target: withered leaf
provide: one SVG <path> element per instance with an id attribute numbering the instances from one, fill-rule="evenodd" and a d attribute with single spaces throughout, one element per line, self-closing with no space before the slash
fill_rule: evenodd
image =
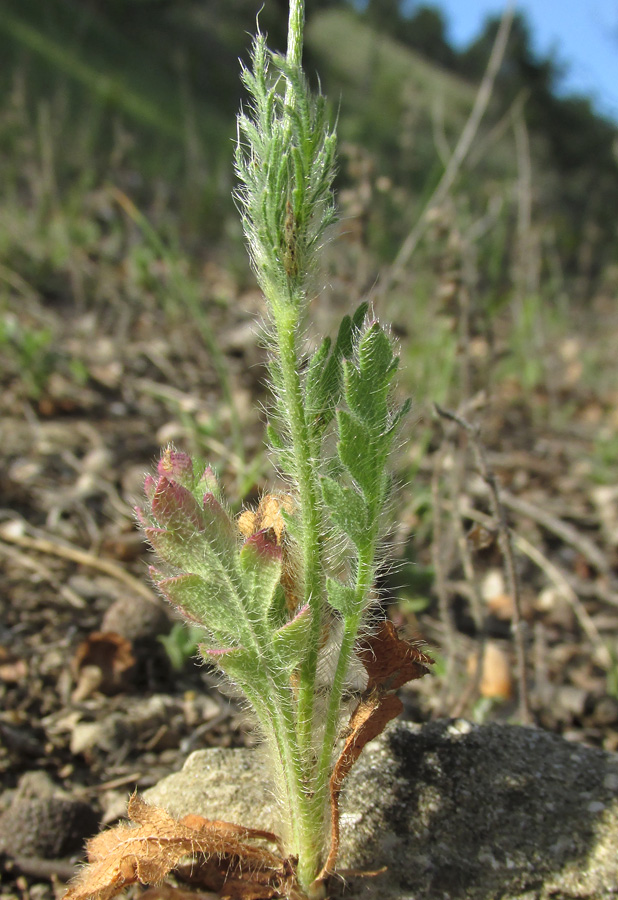
<path id="1" fill-rule="evenodd" d="M 384 620 L 376 634 L 368 636 L 358 654 L 368 674 L 367 686 L 351 716 L 346 731 L 345 742 L 330 779 L 331 821 L 331 844 L 328 857 L 318 880 L 326 880 L 334 871 L 339 850 L 340 834 L 340 822 L 339 801 L 343 783 L 367 743 L 379 735 L 390 721 L 398 716 L 404 707 L 401 700 L 392 692 L 409 681 L 422 677 L 428 673 L 433 660 L 414 644 L 399 637 L 392 621 Z"/>
<path id="2" fill-rule="evenodd" d="M 357 654 L 369 676 L 366 692 L 370 692 L 379 687 L 384 690 L 395 690 L 411 680 L 420 678 L 429 673 L 429 667 L 435 661 L 420 650 L 419 646 L 399 637 L 393 623 L 389 620 L 384 620 L 376 634 L 367 636 Z"/>
<path id="3" fill-rule="evenodd" d="M 181 889 L 164 883 L 164 884 L 149 888 L 140 894 L 139 900 L 218 900 L 218 896 L 210 892 L 206 893 Z"/>
<path id="4" fill-rule="evenodd" d="M 78 647 L 72 661 L 72 667 L 77 683 L 78 701 L 84 698 L 79 691 L 83 673 L 96 669 L 99 674 L 97 689 L 109 694 L 115 693 L 126 688 L 128 676 L 136 662 L 130 641 L 115 632 L 93 632 Z"/>
<path id="5" fill-rule="evenodd" d="M 198 816 L 188 816 L 179 822 L 164 810 L 149 805 L 135 794 L 129 799 L 128 814 L 136 826 L 121 824 L 98 835 L 87 843 L 89 865 L 81 871 L 66 894 L 64 900 L 108 900 L 126 887 L 137 882 L 144 884 L 157 884 L 185 858 L 189 856 L 204 860 L 214 857 L 221 863 L 225 863 L 235 879 L 249 882 L 266 872 L 273 885 L 280 886 L 290 877 L 289 868 L 281 857 L 259 846 L 254 846 L 246 841 L 258 838 L 275 839 L 270 833 L 240 827 L 230 823 L 208 820 Z"/>

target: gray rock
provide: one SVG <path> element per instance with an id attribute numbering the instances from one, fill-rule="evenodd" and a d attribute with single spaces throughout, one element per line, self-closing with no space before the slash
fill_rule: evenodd
<path id="1" fill-rule="evenodd" d="M 132 642 L 156 640 L 158 636 L 169 632 L 171 617 L 167 609 L 163 607 L 163 603 L 137 596 L 132 596 L 129 603 L 125 596 L 117 600 L 106 610 L 101 623 L 101 632 L 114 632 Z"/>
<path id="2" fill-rule="evenodd" d="M 87 803 L 72 797 L 53 784 L 47 775 L 41 772 L 29 772 L 22 776 L 17 790 L 13 792 L 11 802 L 0 817 L 0 850 L 14 857 L 39 857 L 49 859 L 57 859 L 82 850 L 85 839 L 98 831 L 98 817 L 92 807 Z"/>
<path id="3" fill-rule="evenodd" d="M 387 864 L 384 876 L 354 881 L 354 894 L 368 898 L 418 900 L 566 900 L 608 900 L 618 895 L 618 755 L 576 745 L 539 730 L 494 724 L 479 727 L 461 720 L 441 720 L 422 727 L 399 722 L 366 748 L 349 777 L 342 806 L 342 850 L 339 862 L 340 868 L 373 869 Z M 216 749 L 196 752 L 188 759 L 183 770 L 146 792 L 145 798 L 179 816 L 189 812 L 279 831 L 275 799 L 265 790 L 262 757 L 253 751 Z"/>

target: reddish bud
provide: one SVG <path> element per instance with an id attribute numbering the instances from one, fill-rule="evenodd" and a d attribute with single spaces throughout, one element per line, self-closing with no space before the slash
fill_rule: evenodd
<path id="1" fill-rule="evenodd" d="M 193 464 L 191 458 L 188 454 L 176 450 L 170 446 L 164 450 L 158 464 L 158 474 L 170 480 L 178 481 L 182 485 L 186 487 L 192 487 L 194 480 Z"/>
<path id="2" fill-rule="evenodd" d="M 185 533 L 192 533 L 195 529 L 203 530 L 204 522 L 199 507 L 192 493 L 176 481 L 171 481 L 162 476 L 158 481 L 151 506 L 152 514 L 158 523 L 174 530 L 179 530 Z"/>
<path id="3" fill-rule="evenodd" d="M 151 503 L 153 499 L 156 489 L 156 479 L 151 475 L 147 475 L 144 481 L 144 491 L 147 498 Z"/>
<path id="4" fill-rule="evenodd" d="M 274 530 L 269 528 L 255 533 L 243 544 L 241 552 L 253 552 L 258 557 L 267 560 L 281 560 L 282 556 L 282 548 L 278 543 Z"/>

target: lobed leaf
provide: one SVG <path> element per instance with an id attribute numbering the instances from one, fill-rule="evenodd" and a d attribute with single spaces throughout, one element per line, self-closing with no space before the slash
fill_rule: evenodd
<path id="1" fill-rule="evenodd" d="M 343 485 L 328 476 L 324 476 L 321 481 L 322 492 L 325 504 L 333 521 L 352 541 L 358 547 L 364 547 L 371 541 L 372 535 L 369 529 L 369 511 L 365 499 L 353 488 Z"/>

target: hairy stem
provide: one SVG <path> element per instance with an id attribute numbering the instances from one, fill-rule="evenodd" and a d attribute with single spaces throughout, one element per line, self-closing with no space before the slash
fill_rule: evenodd
<path id="1" fill-rule="evenodd" d="M 336 668 L 330 693 L 321 753 L 318 764 L 317 785 L 316 794 L 324 793 L 331 770 L 333 749 L 339 720 L 342 695 L 346 677 L 361 623 L 367 595 L 373 582 L 374 568 L 375 542 L 372 541 L 359 558 L 355 589 L 357 613 L 344 619 L 344 631 Z"/>
<path id="2" fill-rule="evenodd" d="M 324 600 L 324 580 L 322 572 L 321 545 L 321 514 L 318 502 L 318 489 L 317 476 L 311 456 L 309 431 L 306 420 L 299 371 L 299 358 L 296 345 L 297 339 L 297 322 L 290 306 L 275 313 L 277 338 L 284 391 L 283 401 L 288 415 L 288 421 L 292 442 L 292 450 L 298 486 L 302 528 L 302 544 L 305 602 L 309 604 L 311 612 L 311 627 L 306 656 L 301 668 L 297 709 L 298 735 L 300 750 L 305 761 L 309 763 L 309 753 L 312 741 L 315 684 Z"/>
<path id="3" fill-rule="evenodd" d="M 288 31 L 287 62 L 294 67 L 300 68 L 302 61 L 304 24 L 305 14 L 305 0 L 290 0 L 289 9 Z"/>

